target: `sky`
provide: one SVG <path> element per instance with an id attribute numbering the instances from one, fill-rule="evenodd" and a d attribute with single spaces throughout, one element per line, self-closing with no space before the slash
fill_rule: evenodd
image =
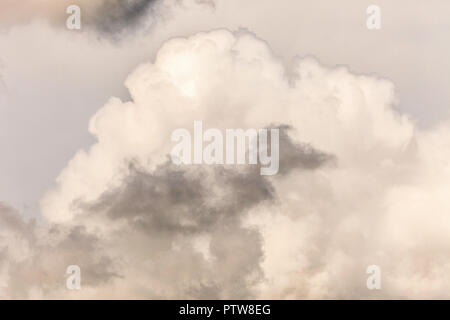
<path id="1" fill-rule="evenodd" d="M 366 25 L 368 2 L 352 0 L 340 1 L 188 0 L 10 1 L 0 3 L 0 230 L 0 298 L 139 298 L 266 298 L 270 299 L 349 298 L 448 298 L 450 233 L 449 164 L 450 43 L 445 38 L 450 23 L 447 14 L 450 5 L 445 1 L 376 1 L 381 10 L 381 30 L 369 30 Z M 280 128 L 280 172 L 274 176 L 260 176 L 253 166 L 201 165 L 176 166 L 170 162 L 171 134 L 177 127 L 192 130 L 194 120 L 201 120 L 207 128 Z M 82 290 L 71 291 L 65 287 L 65 272 L 68 265 L 79 265 L 82 273 Z M 379 265 L 382 272 L 382 290 L 368 290 L 366 267 Z M 81 8 L 81 30 L 68 30 L 66 8 L 74 3 Z"/>

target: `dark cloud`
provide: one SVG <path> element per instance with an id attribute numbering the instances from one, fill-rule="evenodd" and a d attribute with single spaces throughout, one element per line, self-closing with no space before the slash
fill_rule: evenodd
<path id="1" fill-rule="evenodd" d="M 62 28 L 66 28 L 66 21 L 68 17 L 67 8 L 72 5 L 76 5 L 80 7 L 81 11 L 81 16 L 82 28 L 89 28 L 106 35 L 110 35 L 116 37 L 140 26 L 144 19 L 151 19 L 156 20 L 163 15 L 163 8 L 169 7 L 161 5 L 156 11 L 156 5 L 164 0 L 79 0 L 75 1 L 69 0 L 60 0 L 56 1 L 50 0 L 41 1 L 29 0 L 24 0 L 7 3 L 0 2 L 0 28 L 9 28 L 15 25 L 28 23 L 36 18 L 43 19 L 51 23 L 53 27 Z"/>
<path id="2" fill-rule="evenodd" d="M 293 141 L 289 135 L 289 132 L 294 129 L 288 125 L 273 125 L 270 127 L 280 129 L 280 140 L 279 149 L 280 159 L 279 174 L 286 174 L 295 169 L 315 170 L 323 165 L 332 163 L 336 161 L 336 157 L 316 149 L 308 143 L 300 143 Z M 269 142 L 268 146 L 270 151 L 271 144 Z"/>
<path id="3" fill-rule="evenodd" d="M 83 20 L 86 25 L 107 36 L 118 39 L 123 35 L 144 26 L 149 27 L 153 26 L 156 22 L 167 18 L 167 13 L 172 9 L 163 4 L 163 0 L 102 0 L 101 5 L 92 10 L 83 10 Z M 196 4 L 215 8 L 214 0 L 196 0 Z M 178 1 L 181 4 L 183 0 Z"/>
<path id="4" fill-rule="evenodd" d="M 100 6 L 93 10 L 83 11 L 85 13 L 85 19 L 83 19 L 87 26 L 93 28 L 97 31 L 103 34 L 117 39 L 122 35 L 145 25 L 146 27 L 153 26 L 160 18 L 165 17 L 165 10 L 171 10 L 161 5 L 163 0 L 103 0 Z M 196 0 L 196 4 L 215 7 L 213 0 Z"/>
<path id="5" fill-rule="evenodd" d="M 104 215 L 106 220 L 127 222 L 127 226 L 114 236 L 121 239 L 131 239 L 141 233 L 139 245 L 147 246 L 147 254 L 152 257 L 158 256 L 157 262 L 152 265 L 151 272 L 158 274 L 167 273 L 167 286 L 176 286 L 172 281 L 173 274 L 167 272 L 167 266 L 175 262 L 183 266 L 197 266 L 193 268 L 185 267 L 191 281 L 173 297 L 220 298 L 247 298 L 252 296 L 251 287 L 264 277 L 260 265 L 263 258 L 262 239 L 258 230 L 246 226 L 243 221 L 250 209 L 263 204 L 268 208 L 276 200 L 276 194 L 270 178 L 261 175 L 258 166 L 204 166 L 186 165 L 177 166 L 168 161 L 150 172 L 133 164 L 129 165 L 129 173 L 119 188 L 107 191 L 96 202 L 80 204 L 80 208 L 88 215 Z M 294 143 L 287 133 L 288 126 L 280 126 L 280 157 L 283 167 L 282 174 L 286 174 L 295 169 L 313 170 L 328 162 L 332 157 L 320 152 L 310 146 Z M 202 236 L 209 240 L 207 246 L 211 259 L 206 259 L 195 250 L 192 244 L 196 236 Z M 175 247 L 182 246 L 183 254 Z M 181 271 L 172 270 L 175 274 Z"/>
<path id="6" fill-rule="evenodd" d="M 143 21 L 144 18 L 149 19 L 154 19 L 153 15 L 150 14 L 154 6 L 159 0 L 104 0 L 101 6 L 100 6 L 92 13 L 88 14 L 86 22 L 88 26 L 92 26 L 100 32 L 108 34 L 117 35 L 139 26 Z"/>
<path id="7" fill-rule="evenodd" d="M 232 166 L 176 166 L 169 160 L 151 173 L 132 164 L 129 167 L 129 173 L 119 188 L 105 192 L 96 203 L 82 205 L 89 211 L 104 211 L 111 219 L 124 218 L 137 222 L 141 225 L 146 224 L 154 226 L 159 230 L 164 229 L 176 232 L 201 231 L 219 221 L 233 218 L 245 212 L 253 206 L 264 201 L 274 200 L 275 192 L 269 178 L 261 176 L 258 166 L 246 166 L 242 171 Z M 317 150 L 308 144 L 294 142 L 288 134 L 290 127 L 285 125 L 275 127 L 280 129 L 280 174 L 288 174 L 291 170 L 298 169 L 313 170 L 335 160 L 333 156 Z M 217 195 L 217 186 L 221 191 Z M 189 224 L 184 223 L 185 219 Z"/>
<path id="8" fill-rule="evenodd" d="M 140 233 L 145 236 L 140 240 L 148 243 L 148 256 L 154 256 L 156 251 L 165 256 L 150 270 L 159 275 L 173 259 L 181 266 L 196 265 L 194 269 L 186 268 L 190 281 L 176 297 L 188 296 L 199 298 L 244 297 L 250 295 L 248 277 L 252 274 L 262 274 L 259 264 L 262 258 L 262 245 L 259 233 L 244 226 L 241 219 L 250 208 L 259 203 L 274 198 L 273 189 L 269 182 L 260 176 L 256 170 L 249 170 L 241 174 L 235 170 L 217 166 L 209 168 L 193 166 L 179 167 L 167 162 L 150 173 L 132 166 L 131 172 L 120 188 L 105 193 L 95 204 L 91 205 L 88 211 L 93 215 L 103 211 L 107 218 L 112 220 L 123 219 L 128 222 L 128 227 L 116 235 L 123 239 L 130 239 L 130 233 Z M 192 244 L 196 236 L 206 236 L 209 241 L 209 251 L 212 258 L 211 262 L 198 254 Z M 174 243 L 183 243 L 183 254 L 173 248 Z M 167 286 L 176 286 L 172 281 L 169 273 Z M 218 191 L 213 187 L 211 183 L 218 185 Z M 151 245 L 158 242 L 157 249 Z M 200 274 L 197 270 L 203 270 Z"/>
<path id="9" fill-rule="evenodd" d="M 108 191 L 95 203 L 90 206 L 89 211 L 104 211 L 110 219 L 124 218 L 136 224 L 142 228 L 146 226 L 152 229 L 186 233 L 205 231 L 219 222 L 234 221 L 238 215 L 243 213 L 254 205 L 266 200 L 271 200 L 274 196 L 274 191 L 269 181 L 260 175 L 255 168 L 238 171 L 234 169 L 221 166 L 202 167 L 196 166 L 177 166 L 168 161 L 153 172 L 149 173 L 132 165 L 129 176 L 124 180 L 123 185 L 115 190 Z M 219 195 L 211 185 L 211 183 L 220 189 Z"/>

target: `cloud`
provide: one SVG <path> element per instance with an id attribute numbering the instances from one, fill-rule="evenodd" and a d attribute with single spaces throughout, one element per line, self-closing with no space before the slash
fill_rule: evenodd
<path id="1" fill-rule="evenodd" d="M 68 0 L 55 1 L 47 0 L 42 1 L 32 0 L 17 1 L 5 0 L 0 5 L 0 16 L 1 20 L 0 27 L 9 27 L 30 22 L 36 19 L 43 19 L 49 22 L 54 26 L 61 28 L 65 28 L 67 19 L 69 15 L 66 11 L 69 6 L 74 5 L 80 6 L 82 26 L 89 30 L 93 30 L 103 35 L 112 37 L 117 39 L 131 31 L 135 31 L 139 29 L 149 30 L 158 20 L 161 21 L 165 19 L 169 16 L 170 8 L 177 6 L 184 5 L 184 1 L 158 0 L 101 0 L 97 1 L 83 0 L 76 1 Z M 192 2 L 188 1 L 188 5 L 215 6 L 213 0 L 196 0 Z"/>
<path id="2" fill-rule="evenodd" d="M 309 57 L 296 59 L 288 70 L 266 43 L 248 31 L 231 32 L 222 29 L 167 41 L 158 52 L 154 61 L 139 65 L 125 81 L 131 97 L 130 102 L 112 98 L 90 119 L 89 130 L 97 142 L 88 150 L 79 150 L 57 178 L 57 185 L 46 194 L 41 203 L 45 224 L 36 226 L 19 218 L 9 209 L 3 209 L 4 233 L 2 240 L 2 282 L 9 297 L 118 298 L 342 298 L 447 297 L 449 233 L 448 214 L 449 204 L 448 124 L 425 131 L 417 129 L 407 116 L 394 111 L 397 100 L 393 84 L 389 81 L 371 76 L 353 74 L 345 67 L 328 68 Z M 274 176 L 260 176 L 257 166 L 176 166 L 167 161 L 172 147 L 170 135 L 177 127 L 192 130 L 193 120 L 202 120 L 205 128 L 280 128 L 280 173 Z M 64 289 L 64 268 L 70 264 L 79 264 L 86 281 L 82 290 L 75 293 Z M 373 264 L 381 265 L 383 291 L 373 292 L 366 288 L 366 267 Z M 4 258 L 15 253 L 15 259 Z"/>
<path id="3" fill-rule="evenodd" d="M 65 12 L 70 5 L 78 5 L 81 10 L 81 17 L 83 26 L 89 29 L 93 29 L 106 35 L 110 35 L 117 36 L 137 27 L 141 25 L 142 20 L 145 16 L 149 18 L 149 23 L 153 24 L 157 17 L 161 15 L 161 11 L 156 12 L 156 6 L 164 1 L 157 0 L 129 0 L 125 1 L 115 0 L 87 1 L 83 0 L 74 2 L 69 0 L 57 1 L 45 1 L 27 0 L 20 2 L 12 1 L 8 1 L 0 3 L 0 15 L 3 26 L 10 26 L 29 22 L 35 19 L 44 19 L 61 28 L 65 28 L 65 22 L 69 15 Z"/>
<path id="4" fill-rule="evenodd" d="M 280 129 L 279 152 L 284 155 L 280 160 L 280 167 L 279 174 L 287 174 L 294 169 L 305 169 L 310 170 L 317 169 L 324 165 L 337 162 L 334 156 L 313 148 L 310 144 L 304 143 L 300 143 L 293 141 L 289 134 L 289 130 L 292 130 L 292 127 L 287 125 L 282 125 L 278 126 L 271 126 Z M 268 149 L 271 153 L 271 148 L 269 144 Z"/>
<path id="5" fill-rule="evenodd" d="M 198 265 L 201 274 L 191 270 L 167 272 L 167 278 L 160 280 L 159 289 L 165 291 L 158 298 L 174 298 L 187 296 L 191 298 L 242 298 L 257 297 L 253 285 L 263 280 L 263 272 L 260 266 L 263 259 L 263 242 L 258 230 L 245 225 L 244 221 L 250 210 L 258 206 L 270 206 L 275 204 L 277 195 L 271 182 L 267 177 L 261 176 L 257 167 L 238 169 L 226 166 L 199 167 L 177 166 L 168 161 L 156 167 L 152 173 L 143 168 L 138 168 L 131 161 L 129 171 L 119 187 L 107 191 L 92 204 L 80 204 L 85 215 L 103 216 L 106 221 L 121 221 L 120 239 L 129 239 L 132 234 L 142 234 L 140 245 L 150 251 L 164 252 L 164 259 L 169 259 L 178 265 Z M 287 160 L 281 163 L 282 173 L 286 174 L 294 169 L 313 170 L 327 163 L 327 155 L 319 152 L 310 147 L 306 148 L 294 143 L 287 134 L 288 127 L 281 125 L 280 147 Z M 154 263 L 153 272 L 159 274 L 167 265 L 165 260 Z M 182 273 L 184 279 L 189 279 L 188 283 L 172 277 L 176 274 Z M 144 252 L 140 259 L 148 258 Z M 152 274 L 146 278 L 154 280 Z M 180 257 L 180 249 L 184 253 Z"/>

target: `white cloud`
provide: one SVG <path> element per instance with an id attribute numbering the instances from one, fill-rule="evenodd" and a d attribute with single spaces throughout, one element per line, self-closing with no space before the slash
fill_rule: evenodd
<path id="1" fill-rule="evenodd" d="M 386 80 L 352 73 L 341 67 L 329 69 L 311 58 L 297 59 L 289 73 L 266 44 L 250 33 L 218 30 L 168 41 L 159 51 L 154 62 L 141 65 L 125 81 L 133 100 L 125 103 L 114 97 L 91 119 L 89 129 L 98 141 L 87 151 L 79 151 L 58 177 L 58 186 L 42 199 L 42 211 L 48 221 L 70 228 L 81 225 L 98 235 L 103 254 L 122 262 L 114 265 L 120 276 L 105 283 L 90 286 L 85 295 L 101 297 L 222 297 L 307 298 L 444 297 L 448 274 L 448 199 L 447 126 L 425 131 L 417 129 L 408 118 L 393 110 L 397 102 L 393 84 Z M 179 127 L 191 128 L 193 120 L 202 120 L 205 126 L 220 128 L 256 128 L 278 123 L 291 126 L 290 137 L 334 156 L 337 161 L 312 170 L 299 168 L 271 178 L 254 178 L 251 173 L 228 171 L 219 179 L 215 169 L 187 167 L 179 173 L 165 164 L 171 147 L 170 132 Z M 370 264 L 380 265 L 383 273 L 383 291 L 375 293 L 367 290 L 365 269 Z M 215 223 L 220 219 L 231 219 L 221 228 Z M 186 84 L 195 89 L 186 94 Z M 237 203 L 238 207 L 229 207 L 227 203 Z"/>

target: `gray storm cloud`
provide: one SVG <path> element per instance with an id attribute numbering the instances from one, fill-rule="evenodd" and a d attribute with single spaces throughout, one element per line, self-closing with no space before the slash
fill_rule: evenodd
<path id="1" fill-rule="evenodd" d="M 142 30 L 147 30 L 154 26 L 157 21 L 166 19 L 170 14 L 170 8 L 177 6 L 183 6 L 183 1 L 147 0 L 80 0 L 76 1 L 68 0 L 45 0 L 41 1 L 35 0 L 25 0 L 20 2 L 12 0 L 3 0 L 0 4 L 0 27 L 9 27 L 20 24 L 28 23 L 35 19 L 43 19 L 50 22 L 55 27 L 66 28 L 66 19 L 70 16 L 66 11 L 69 6 L 76 5 L 80 7 L 81 11 L 81 19 L 83 27 L 89 30 L 93 30 L 107 36 L 111 36 L 117 38 L 131 31 Z M 211 7 L 215 6 L 213 0 L 193 0 L 196 5 Z"/>
<path id="2" fill-rule="evenodd" d="M 0 3 L 0 26 L 10 26 L 28 22 L 34 19 L 44 19 L 49 21 L 56 26 L 65 27 L 65 22 L 68 17 L 66 10 L 70 5 L 78 5 L 81 10 L 82 20 L 83 26 L 93 29 L 101 33 L 115 35 L 122 34 L 141 25 L 143 18 L 146 17 L 149 24 L 153 23 L 157 16 L 162 14 L 155 11 L 155 6 L 164 2 L 160 0 L 100 0 L 96 1 L 84 0 L 75 1 L 67 0 L 58 1 L 48 0 L 44 1 L 28 0 L 18 2 L 7 0 Z"/>
<path id="3" fill-rule="evenodd" d="M 79 150 L 57 177 L 56 185 L 41 199 L 43 222 L 26 221 L 8 207 L 0 207 L 1 283 L 5 297 L 90 298 L 391 298 L 446 297 L 449 282 L 447 253 L 450 248 L 448 147 L 450 132 L 447 124 L 425 131 L 417 129 L 407 116 L 395 110 L 397 99 L 392 82 L 371 76 L 355 75 L 345 67 L 326 68 L 312 58 L 296 58 L 289 69 L 273 54 L 267 43 L 246 31 L 217 30 L 167 41 L 158 52 L 154 61 L 140 65 L 128 77 L 125 84 L 130 94 L 130 102 L 112 97 L 90 120 L 89 131 L 97 141 L 87 150 Z M 258 166 L 175 166 L 167 160 L 172 147 L 170 136 L 178 128 L 192 129 L 194 120 L 202 120 L 205 128 L 280 128 L 280 170 L 278 175 L 267 177 L 259 175 Z M 75 292 L 64 289 L 64 268 L 73 263 L 82 269 L 82 290 Z M 366 289 L 366 266 L 379 264 L 383 273 L 383 291 L 373 292 Z"/>
<path id="4" fill-rule="evenodd" d="M 148 259 L 155 260 L 145 268 L 147 281 L 158 281 L 159 292 L 147 287 L 147 283 L 136 285 L 131 289 L 147 292 L 147 297 L 160 298 L 187 296 L 193 298 L 247 298 L 256 296 L 253 286 L 263 280 L 264 274 L 260 264 L 264 257 L 262 237 L 258 230 L 244 225 L 244 219 L 252 208 L 259 205 L 273 205 L 278 197 L 270 180 L 260 175 L 258 167 L 239 169 L 221 166 L 205 167 L 180 167 L 168 162 L 160 165 L 152 172 L 136 167 L 136 163 L 130 162 L 128 175 L 117 188 L 107 191 L 93 203 L 76 203 L 86 215 L 94 215 L 106 223 L 122 222 L 110 237 L 103 237 L 94 232 L 86 230 L 83 222 L 74 222 L 70 226 L 57 224 L 41 229 L 33 222 L 26 222 L 12 209 L 4 206 L 0 208 L 0 217 L 3 227 L 14 235 L 15 239 L 21 239 L 28 253 L 16 260 L 8 258 L 15 251 L 7 245 L 3 249 L 5 264 L 9 259 L 6 285 L 10 298 L 32 298 L 40 295 L 55 298 L 62 294 L 61 279 L 66 267 L 75 262 L 81 266 L 83 271 L 83 285 L 87 288 L 98 288 L 131 277 L 135 271 L 129 268 L 129 264 L 143 266 Z M 292 170 L 310 170 L 318 168 L 328 162 L 326 155 L 306 146 L 294 143 L 289 136 L 287 126 L 281 126 L 280 149 L 287 160 L 281 163 L 282 174 L 287 174 Z M 102 293 L 92 297 L 103 297 Z M 168 275 L 159 278 L 162 273 Z"/>
<path id="5" fill-rule="evenodd" d="M 105 0 L 102 5 L 98 7 L 97 12 L 90 16 L 87 22 L 95 25 L 97 29 L 103 32 L 115 34 L 139 25 L 143 18 L 147 16 L 152 9 L 152 6 L 159 0 L 130 0 L 126 1 L 114 0 Z"/>

